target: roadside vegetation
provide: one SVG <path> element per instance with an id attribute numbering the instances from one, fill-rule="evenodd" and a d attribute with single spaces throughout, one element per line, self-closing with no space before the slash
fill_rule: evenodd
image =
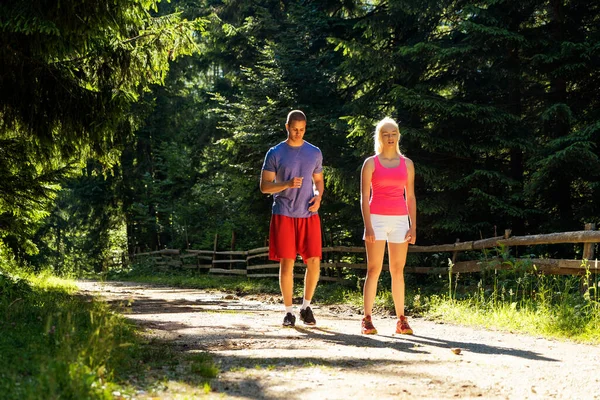
<path id="1" fill-rule="evenodd" d="M 538 272 L 535 264 L 526 260 L 517 260 L 501 253 L 501 261 L 488 265 L 482 274 L 453 274 L 449 272 L 446 278 L 446 293 L 429 296 L 423 310 L 425 316 L 450 322 L 538 335 L 550 338 L 565 339 L 596 344 L 600 342 L 600 297 L 598 292 L 600 281 L 595 264 L 582 260 L 585 276 L 544 275 Z M 453 264 L 449 259 L 450 270 Z"/>
<path id="2" fill-rule="evenodd" d="M 218 370 L 207 353 L 191 353 L 185 356 L 173 350 L 171 344 L 145 340 L 125 318 L 117 313 L 107 303 L 76 295 L 73 282 L 46 274 L 27 274 L 21 270 L 17 275 L 10 266 L 10 262 L 3 258 L 0 263 L 0 391 L 4 399 L 39 399 L 43 398 L 86 399 L 138 398 L 145 395 L 160 392 L 171 378 L 195 388 L 188 393 L 210 391 L 209 379 L 216 377 Z"/>

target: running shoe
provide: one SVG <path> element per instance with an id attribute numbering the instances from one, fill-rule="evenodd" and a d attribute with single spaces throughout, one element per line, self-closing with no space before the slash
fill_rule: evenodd
<path id="1" fill-rule="evenodd" d="M 311 307 L 310 306 L 308 307 L 300 310 L 300 318 L 304 323 L 306 325 L 315 325 L 316 323 Z"/>
<path id="2" fill-rule="evenodd" d="M 371 335 L 377 334 L 377 330 L 373 325 L 371 316 L 367 316 L 362 319 L 362 325 L 361 332 L 362 334 Z"/>
<path id="3" fill-rule="evenodd" d="M 400 316 L 396 326 L 396 333 L 401 334 L 413 335 L 413 331 L 407 321 L 406 317 L 404 316 Z"/>
<path id="4" fill-rule="evenodd" d="M 283 322 L 283 326 L 286 327 L 294 327 L 295 325 L 296 317 L 291 313 L 287 313 L 284 318 Z"/>

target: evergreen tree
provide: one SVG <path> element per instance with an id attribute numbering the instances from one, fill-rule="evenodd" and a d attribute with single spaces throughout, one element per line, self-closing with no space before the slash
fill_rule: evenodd
<path id="1" fill-rule="evenodd" d="M 532 96 L 530 117 L 535 121 L 535 151 L 527 162 L 531 173 L 526 187 L 527 201 L 540 212 L 532 221 L 532 226 L 541 226 L 548 231 L 581 229 L 585 222 L 598 222 L 600 207 L 597 201 L 600 185 L 600 111 L 598 107 L 600 83 L 599 75 L 600 55 L 598 48 L 600 41 L 600 5 L 593 2 L 552 0 L 539 3 L 537 23 L 532 26 L 532 45 L 528 49 L 526 56 L 530 61 L 526 73 L 537 80 L 536 90 Z"/>
<path id="2" fill-rule="evenodd" d="M 32 230 L 28 228 L 48 212 L 48 200 L 52 198 L 60 180 L 91 156 L 101 157 L 105 164 L 116 163 L 118 153 L 116 148 L 122 134 L 130 134 L 133 120 L 128 108 L 149 85 L 163 82 L 169 60 L 196 50 L 190 38 L 193 26 L 199 27 L 199 22 L 188 22 L 175 15 L 153 16 L 158 0 L 122 0 L 113 2 L 91 1 L 34 1 L 11 0 L 0 2 L 0 46 L 4 55 L 0 60 L 0 143 L 5 151 L 0 152 L 0 216 L 0 238 L 35 253 L 35 247 L 25 245 Z M 12 151 L 17 151 L 18 156 L 13 156 Z"/>
<path id="3" fill-rule="evenodd" d="M 566 117 L 573 114 L 562 105 L 565 99 L 555 94 L 558 87 L 565 96 L 564 72 L 575 71 L 590 84 L 594 84 L 593 59 L 586 60 L 582 55 L 591 55 L 597 39 L 597 8 L 571 2 L 569 8 L 560 2 L 537 1 L 513 2 L 493 0 L 474 3 L 466 1 L 428 2 L 402 2 L 382 1 L 367 9 L 359 23 L 364 29 L 364 35 L 337 42 L 348 59 L 342 71 L 347 74 L 356 94 L 350 118 L 356 136 L 369 142 L 374 121 L 387 114 L 400 120 L 403 137 L 403 146 L 416 163 L 419 218 L 420 237 L 434 242 L 489 236 L 498 229 L 511 228 L 516 234 L 551 229 L 569 229 L 572 225 L 563 222 L 577 220 L 566 199 L 581 198 L 590 210 L 591 194 L 597 185 L 597 151 L 591 137 L 596 119 L 592 117 L 592 125 L 583 125 L 579 137 L 567 137 Z M 575 14 L 571 19 L 564 19 L 562 29 L 568 25 L 580 35 L 572 42 L 556 43 L 553 12 L 566 13 L 566 9 Z M 571 173 L 556 175 L 554 168 L 564 153 L 556 151 L 562 148 L 571 148 Z M 544 190 L 550 186 L 555 193 L 559 186 L 565 189 L 555 197 Z M 588 90 L 575 81 L 571 81 L 573 91 Z M 362 67 L 369 60 L 377 60 L 372 69 Z M 550 129 L 559 139 L 553 141 L 547 136 Z M 540 65 L 552 66 L 547 74 Z M 570 211 L 560 217 L 562 207 Z M 548 178 L 556 185 L 546 185 Z"/>
<path id="4" fill-rule="evenodd" d="M 324 198 L 320 212 L 323 220 L 324 233 L 327 240 L 344 241 L 356 235 L 358 205 L 338 191 L 333 190 L 339 177 L 337 170 L 353 152 L 346 139 L 345 124 L 339 119 L 343 115 L 344 95 L 338 88 L 336 69 L 343 57 L 335 53 L 328 39 L 334 31 L 347 29 L 341 16 L 353 12 L 353 7 L 347 7 L 341 2 L 291 2 L 284 3 L 281 7 L 263 5 L 247 11 L 253 18 L 246 18 L 242 24 L 231 27 L 233 36 L 242 36 L 252 31 L 252 39 L 247 42 L 254 50 L 246 51 L 255 57 L 243 60 L 241 72 L 236 78 L 240 88 L 234 97 L 222 97 L 222 114 L 225 119 L 221 126 L 227 132 L 231 132 L 231 136 L 224 137 L 220 142 L 224 149 L 223 156 L 230 158 L 229 174 L 243 177 L 250 185 L 242 203 L 243 210 L 261 217 L 256 222 L 265 238 L 268 234 L 268 219 L 272 199 L 258 192 L 258 182 L 264 157 L 269 148 L 286 139 L 285 120 L 287 113 L 293 109 L 302 109 L 308 117 L 306 140 L 321 148 L 323 153 L 327 194 Z"/>

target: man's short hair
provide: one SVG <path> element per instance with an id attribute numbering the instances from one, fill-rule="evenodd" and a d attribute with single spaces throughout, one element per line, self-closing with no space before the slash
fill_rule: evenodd
<path id="1" fill-rule="evenodd" d="M 306 121 L 306 117 L 304 113 L 300 110 L 293 110 L 288 113 L 286 124 L 288 124 L 288 125 L 293 121 Z"/>

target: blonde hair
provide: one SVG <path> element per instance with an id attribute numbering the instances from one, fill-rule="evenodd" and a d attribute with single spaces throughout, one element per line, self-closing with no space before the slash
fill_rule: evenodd
<path id="1" fill-rule="evenodd" d="M 377 123 L 374 134 L 374 146 L 375 154 L 380 154 L 383 149 L 383 141 L 381 131 L 384 125 L 389 124 L 394 125 L 398 132 L 398 140 L 396 144 L 396 150 L 399 155 L 402 154 L 399 147 L 400 137 L 401 137 L 399 127 L 395 120 L 389 117 L 385 117 Z"/>

